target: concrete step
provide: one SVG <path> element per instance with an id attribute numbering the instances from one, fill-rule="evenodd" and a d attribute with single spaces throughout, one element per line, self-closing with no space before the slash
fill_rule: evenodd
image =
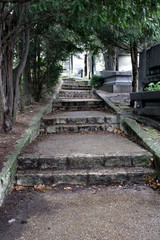
<path id="1" fill-rule="evenodd" d="M 100 99 L 60 99 L 53 103 L 53 111 L 57 110 L 60 111 L 81 111 L 96 110 L 105 109 L 106 107 L 104 101 Z"/>
<path id="2" fill-rule="evenodd" d="M 149 153 L 145 153 L 139 152 L 141 153 L 129 154 L 122 154 L 124 155 L 113 153 L 112 155 L 108 154 L 101 154 L 97 155 L 93 154 L 78 154 L 62 155 L 46 156 L 48 155 L 37 156 L 33 154 L 24 154 L 19 156 L 18 159 L 18 170 L 57 170 L 90 169 L 105 169 L 109 167 L 115 168 L 116 167 L 146 167 L 149 165 L 152 155 Z"/>
<path id="3" fill-rule="evenodd" d="M 125 183 L 129 184 L 144 183 L 146 175 L 147 177 L 154 174 L 154 171 L 148 168 L 134 167 L 136 168 L 129 168 L 125 167 L 127 168 L 110 168 L 106 169 L 84 170 L 69 170 L 61 171 L 63 170 L 57 171 L 38 171 L 32 170 L 22 171 L 18 171 L 16 175 L 16 184 L 19 184 L 25 186 L 32 186 L 42 184 L 50 186 L 53 184 L 75 184 L 98 185 L 102 185 L 121 184 L 125 184 Z"/>
<path id="4" fill-rule="evenodd" d="M 59 93 L 59 98 L 86 98 L 84 99 L 88 98 L 95 97 L 94 93 L 92 92 L 94 91 L 88 90 L 61 90 Z"/>
<path id="5" fill-rule="evenodd" d="M 117 118 L 115 115 L 104 112 L 98 111 L 80 111 L 78 112 L 62 112 L 55 114 L 50 115 L 43 117 L 41 125 L 41 132 L 49 133 L 70 132 L 87 132 L 101 130 L 105 130 L 111 132 L 116 128 L 119 128 L 119 123 L 117 122 Z"/>
<path id="6" fill-rule="evenodd" d="M 103 184 L 107 185 L 111 184 L 128 183 L 139 183 L 144 182 L 145 176 L 150 176 L 154 171 L 148 168 L 152 154 L 126 138 L 117 134 L 100 132 L 95 133 L 57 134 L 58 135 L 52 134 L 39 136 L 35 141 L 24 149 L 18 159 L 18 170 L 16 177 L 16 183 L 27 186 L 31 186 L 39 184 L 51 185 L 60 183 L 71 184 L 75 183 L 78 184 Z"/>

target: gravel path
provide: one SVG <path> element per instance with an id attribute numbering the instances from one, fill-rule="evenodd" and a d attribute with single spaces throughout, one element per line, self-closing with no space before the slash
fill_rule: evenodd
<path id="1" fill-rule="evenodd" d="M 88 188 L 82 187 L 71 187 L 73 189 L 61 187 L 61 189 L 54 187 L 54 189 L 45 192 L 31 191 L 13 192 L 5 207 L 0 209 L 0 240 L 45 240 L 107 240 L 160 240 L 160 195 L 155 191 L 145 186 L 139 185 L 141 186 L 124 187 L 120 186 L 104 187 L 92 187 Z M 13 219 L 14 222 L 9 224 L 8 221 Z"/>

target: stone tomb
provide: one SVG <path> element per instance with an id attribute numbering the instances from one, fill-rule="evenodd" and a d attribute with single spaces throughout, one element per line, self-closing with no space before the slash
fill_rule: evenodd
<path id="1" fill-rule="evenodd" d="M 149 83 L 154 82 L 152 83 L 157 83 L 160 79 L 160 44 L 156 44 L 158 45 L 153 46 L 150 48 L 144 50 L 140 55 L 139 76 L 138 88 L 139 92 L 133 93 L 130 94 L 130 97 L 131 101 L 135 101 L 136 102 L 136 106 L 134 110 L 134 112 L 138 114 L 139 115 L 143 115 L 158 118 L 160 117 L 160 91 L 144 91 L 145 87 L 147 87 Z"/>
<path id="2" fill-rule="evenodd" d="M 130 93 L 132 90 L 132 74 L 131 72 L 115 71 L 104 71 L 102 72 L 102 76 L 104 79 L 104 83 L 102 87 L 100 89 L 108 92 L 117 93 Z"/>

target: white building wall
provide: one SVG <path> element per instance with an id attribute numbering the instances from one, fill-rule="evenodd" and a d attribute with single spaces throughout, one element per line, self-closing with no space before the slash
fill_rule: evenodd
<path id="1" fill-rule="evenodd" d="M 95 62 L 95 73 L 93 74 L 98 75 L 105 69 L 105 65 L 103 55 L 101 52 L 97 57 L 96 55 Z"/>
<path id="2" fill-rule="evenodd" d="M 82 74 L 80 73 L 82 69 L 83 71 L 84 69 L 84 53 L 81 53 L 75 56 L 73 56 L 73 74 L 76 76 Z"/>
<path id="3" fill-rule="evenodd" d="M 84 71 L 85 63 L 84 65 L 85 55 L 85 51 L 84 53 L 80 53 L 74 56 L 73 57 L 73 72 L 72 69 L 71 64 L 71 60 L 66 61 L 63 65 L 65 69 L 64 73 L 77 77 L 81 77 L 81 72 L 83 69 L 83 77 L 84 75 Z M 131 57 L 127 55 L 123 55 L 118 57 L 118 71 L 132 71 Z M 105 69 L 105 65 L 103 55 L 101 52 L 95 59 L 94 74 L 99 75 Z M 89 54 L 88 57 L 88 65 L 87 70 L 88 72 L 87 77 L 89 77 L 89 72 L 91 72 L 91 61 L 89 58 Z"/>
<path id="4" fill-rule="evenodd" d="M 118 59 L 118 71 L 132 71 L 132 69 L 131 56 L 119 56 Z"/>

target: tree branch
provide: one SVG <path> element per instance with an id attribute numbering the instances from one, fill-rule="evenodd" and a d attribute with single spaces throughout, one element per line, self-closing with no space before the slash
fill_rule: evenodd
<path id="1" fill-rule="evenodd" d="M 2 3 L 23 3 L 21 4 L 32 1 L 30 0 L 1 0 Z"/>

